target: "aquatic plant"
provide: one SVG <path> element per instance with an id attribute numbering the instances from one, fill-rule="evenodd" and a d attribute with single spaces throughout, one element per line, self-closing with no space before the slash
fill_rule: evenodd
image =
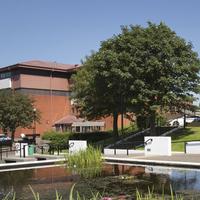
<path id="1" fill-rule="evenodd" d="M 95 148 L 89 145 L 87 149 L 86 150 L 82 150 L 76 153 L 70 154 L 69 154 L 66 156 L 67 168 L 71 171 L 78 174 L 79 175 L 84 178 L 92 178 L 100 175 L 102 170 L 103 162 L 103 161 L 100 148 Z"/>
<path id="2" fill-rule="evenodd" d="M 138 190 L 136 188 L 135 200 L 184 200 L 184 198 L 180 196 L 174 195 L 173 192 L 172 188 L 170 185 L 171 195 L 166 197 L 163 191 L 162 195 L 154 194 L 153 188 L 152 190 L 148 189 L 148 193 L 147 194 L 143 194 Z M 122 198 L 118 197 L 105 197 L 99 193 L 98 192 L 96 193 L 91 192 L 91 197 L 89 198 L 82 195 L 77 191 L 75 191 L 75 183 L 71 188 L 69 196 L 69 200 L 118 200 Z M 14 192 L 12 192 L 14 191 L 10 192 L 1 200 L 16 200 L 16 196 Z M 29 186 L 33 196 L 33 200 L 42 200 L 40 197 L 39 193 L 34 191 L 31 186 Z M 55 200 L 62 200 L 63 198 L 56 190 L 56 193 Z M 126 197 L 123 198 L 126 199 Z"/>
<path id="3" fill-rule="evenodd" d="M 2 200 L 16 200 L 16 196 L 14 192 L 12 191 L 8 193 Z M 10 197 L 11 197 L 11 198 L 10 199 Z"/>
<path id="4" fill-rule="evenodd" d="M 182 196 L 174 195 L 173 191 L 171 186 L 170 185 L 170 189 L 171 193 L 170 196 L 164 194 L 164 189 L 162 195 L 156 194 L 154 193 L 153 189 L 153 187 L 151 191 L 149 187 L 148 189 L 148 193 L 147 194 L 143 194 L 137 189 L 136 188 L 135 200 L 184 200 L 184 198 Z M 130 199 L 130 196 L 118 197 L 120 196 L 112 197 L 103 197 L 103 195 L 96 193 L 97 194 L 92 193 L 92 197 L 90 198 L 89 199 L 84 196 L 81 196 L 77 190 L 75 194 L 74 190 L 75 184 L 71 187 L 70 196 L 69 200 L 104 200 L 113 200 L 128 199 L 126 198 Z"/>
<path id="5" fill-rule="evenodd" d="M 180 195 L 174 195 L 173 190 L 171 186 L 170 184 L 170 196 L 164 194 L 164 187 L 161 195 L 159 194 L 155 194 L 153 189 L 154 189 L 153 187 L 151 191 L 149 187 L 148 188 L 148 193 L 144 194 L 141 193 L 141 191 L 140 193 L 138 189 L 136 189 L 136 200 L 183 200 L 183 197 Z"/>
<path id="6" fill-rule="evenodd" d="M 74 193 L 75 184 L 74 184 L 71 189 L 70 191 L 69 200 L 103 200 L 103 198 L 100 194 L 100 193 L 97 192 L 96 194 L 91 192 L 92 196 L 91 198 L 88 198 L 84 196 L 81 196 L 77 190 L 75 194 Z"/>

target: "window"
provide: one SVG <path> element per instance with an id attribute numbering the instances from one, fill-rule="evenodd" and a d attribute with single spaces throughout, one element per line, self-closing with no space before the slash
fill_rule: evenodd
<path id="1" fill-rule="evenodd" d="M 80 132 L 80 127 L 78 125 L 76 128 L 76 132 Z"/>
<path id="2" fill-rule="evenodd" d="M 11 72 L 4 72 L 6 73 L 1 73 L 0 75 L 0 79 L 4 79 L 12 77 L 11 76 Z"/>

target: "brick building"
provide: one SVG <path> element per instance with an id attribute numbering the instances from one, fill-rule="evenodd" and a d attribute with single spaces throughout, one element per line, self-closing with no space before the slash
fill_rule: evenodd
<path id="1" fill-rule="evenodd" d="M 62 125 L 63 119 L 67 119 L 74 115 L 75 115 L 73 107 L 71 104 L 70 96 L 71 92 L 70 87 L 70 79 L 73 73 L 74 73 L 79 69 L 80 65 L 59 64 L 55 62 L 33 61 L 28 61 L 1 68 L 0 69 L 0 89 L 11 89 L 18 92 L 29 95 L 35 99 L 35 103 L 34 107 L 41 112 L 41 122 L 36 124 L 36 133 L 42 134 L 44 131 L 51 130 L 55 125 L 57 129 L 65 127 Z M 94 127 L 88 130 L 103 129 L 112 129 L 112 118 L 111 117 L 104 119 L 106 127 Z M 33 133 L 33 129 L 21 129 L 19 127 L 16 133 L 17 138 L 21 133 Z M 74 123 L 77 124 L 78 123 L 75 119 Z M 92 122 L 96 126 L 97 126 L 96 122 Z M 84 124 L 88 125 L 88 121 Z M 85 125 L 81 122 L 82 126 Z M 103 126 L 102 123 L 101 121 L 101 126 Z"/>

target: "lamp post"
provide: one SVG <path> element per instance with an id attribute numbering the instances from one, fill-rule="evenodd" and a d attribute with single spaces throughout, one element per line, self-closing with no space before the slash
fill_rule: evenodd
<path id="1" fill-rule="evenodd" d="M 35 139 L 36 141 L 36 111 L 37 111 L 35 107 L 33 110 L 33 115 L 34 113 L 33 118 L 33 139 L 34 143 L 36 143 Z"/>

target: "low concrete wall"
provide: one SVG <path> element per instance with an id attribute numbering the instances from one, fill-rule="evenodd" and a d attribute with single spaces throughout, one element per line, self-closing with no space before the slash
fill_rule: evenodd
<path id="1" fill-rule="evenodd" d="M 131 155 L 141 153 L 145 152 L 140 150 L 125 149 L 113 149 L 105 148 L 104 151 L 104 155 Z"/>
<path id="2" fill-rule="evenodd" d="M 185 153 L 188 154 L 200 154 L 200 141 L 192 141 L 190 142 L 186 142 L 185 147 Z"/>

